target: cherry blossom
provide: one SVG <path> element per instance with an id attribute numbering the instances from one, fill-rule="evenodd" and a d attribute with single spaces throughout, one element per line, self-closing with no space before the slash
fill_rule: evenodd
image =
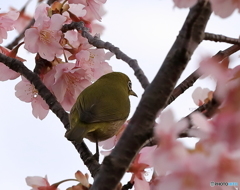
<path id="1" fill-rule="evenodd" d="M 193 125 L 194 126 L 198 128 L 198 129 L 207 133 L 212 132 L 213 128 L 213 127 L 206 117 L 201 113 L 197 112 L 195 112 L 190 115 L 191 121 L 191 122 Z"/>
<path id="2" fill-rule="evenodd" d="M 156 146 L 151 146 L 153 147 L 144 147 L 135 158 L 133 162 L 131 164 L 128 170 L 128 172 L 134 173 L 133 174 L 131 180 L 131 182 L 134 182 L 134 185 L 135 189 L 142 190 L 140 189 L 145 190 L 150 189 L 150 185 L 148 181 L 146 180 L 145 175 L 147 172 L 145 169 L 152 167 L 153 163 L 153 154 L 156 148 Z"/>
<path id="3" fill-rule="evenodd" d="M 121 127 L 117 133 L 117 134 L 110 138 L 104 141 L 99 142 L 99 146 L 102 146 L 103 149 L 108 149 L 106 150 L 112 149 L 116 145 L 123 133 L 126 128 L 126 125 L 127 127 L 129 121 L 126 121 Z M 101 152 L 102 154 L 102 151 Z"/>
<path id="4" fill-rule="evenodd" d="M 69 4 L 69 10 L 67 11 L 69 11 L 74 14 L 74 15 L 78 17 L 82 17 L 86 15 L 86 10 L 84 10 L 84 8 L 85 6 L 81 4 Z"/>
<path id="5" fill-rule="evenodd" d="M 70 111 L 71 108 L 76 101 L 77 98 L 81 91 L 91 84 L 91 82 L 86 78 L 86 74 L 85 70 L 79 67 L 76 67 L 75 64 L 71 63 L 61 63 L 55 66 L 54 66 L 52 70 L 50 71 L 44 76 L 43 81 L 48 88 L 52 91 L 57 98 L 57 99 L 61 104 L 66 111 Z"/>
<path id="6" fill-rule="evenodd" d="M 3 41 L 3 39 L 7 39 L 7 32 L 13 30 L 14 28 L 14 24 L 16 20 L 17 20 L 19 16 L 19 12 L 11 10 L 7 13 L 1 13 L 0 16 L 0 45 Z"/>
<path id="7" fill-rule="evenodd" d="M 172 0 L 174 1 L 174 5 L 179 8 L 186 8 L 194 6 L 196 4 L 197 0 Z"/>
<path id="8" fill-rule="evenodd" d="M 210 0 L 213 12 L 217 15 L 221 17 L 221 18 L 225 18 L 230 16 L 234 11 L 234 10 L 238 9 L 239 12 L 240 10 L 239 11 L 240 7 L 240 1 L 238 0 Z"/>
<path id="9" fill-rule="evenodd" d="M 31 102 L 32 108 L 32 112 L 35 117 L 41 119 L 41 120 L 45 118 L 47 116 L 49 109 L 48 105 L 46 103 L 42 98 L 42 97 L 38 95 L 38 91 L 35 88 L 28 80 L 23 77 L 22 76 L 22 81 L 19 82 L 15 87 L 16 92 L 15 93 L 16 97 L 17 97 L 22 101 L 27 102 Z"/>
<path id="10" fill-rule="evenodd" d="M 192 94 L 192 99 L 193 97 L 194 103 L 198 106 L 200 106 L 204 104 L 205 103 L 206 103 L 212 99 L 212 92 L 207 88 L 205 88 L 197 87 Z"/>
<path id="11" fill-rule="evenodd" d="M 75 177 L 81 184 L 82 185 L 85 187 L 89 188 L 90 186 L 89 181 L 88 183 L 88 178 L 89 178 L 88 174 L 85 174 L 85 175 L 80 171 L 79 170 L 75 173 Z"/>
<path id="12" fill-rule="evenodd" d="M 55 57 L 56 56 L 61 56 L 63 52 L 63 48 L 59 42 L 62 36 L 62 32 L 60 30 L 62 26 L 66 19 L 67 18 L 59 14 L 53 14 L 51 18 L 47 16 L 44 14 L 40 15 L 39 11 L 36 11 L 35 19 L 36 19 L 34 26 L 31 28 L 26 30 L 24 40 L 25 44 L 25 48 L 32 53 L 39 53 L 41 57 L 48 60 L 48 61 L 52 61 Z M 39 7 L 43 9 L 44 7 Z M 45 8 L 46 9 L 47 5 Z"/>
<path id="13" fill-rule="evenodd" d="M 215 172 L 215 180 L 218 181 L 235 181 L 239 183 L 240 181 L 239 177 L 240 175 L 240 149 L 232 151 L 228 149 L 227 145 L 224 143 L 218 143 L 213 146 L 212 147 L 210 158 L 211 164 L 212 162 L 212 167 Z"/>
<path id="14" fill-rule="evenodd" d="M 20 74 L 10 69 L 4 64 L 0 62 L 0 81 L 12 80 L 15 79 L 20 76 Z M 16 53 L 15 49 L 11 51 L 8 49 L 0 46 L 0 53 L 1 53 L 10 57 L 15 58 L 21 61 L 25 61 L 25 60 L 17 56 L 16 57 Z"/>
<path id="15" fill-rule="evenodd" d="M 232 87 L 228 84 L 227 86 L 226 83 L 230 80 L 229 75 L 231 71 L 231 69 L 228 69 L 228 64 L 229 64 L 228 60 L 225 60 L 220 63 L 219 62 L 216 58 L 204 58 L 200 63 L 199 73 L 202 74 L 213 77 L 217 82 L 218 84 L 216 89 L 215 92 L 216 97 L 222 100 L 225 98 L 226 94 L 229 90 Z"/>
<path id="16" fill-rule="evenodd" d="M 207 134 L 208 138 L 203 138 L 197 143 L 203 146 L 206 151 L 211 151 L 210 147 L 217 143 L 224 143 L 228 146 L 229 150 L 235 150 L 239 148 L 240 139 L 239 138 L 240 130 L 238 126 L 239 126 L 240 121 L 239 116 L 239 112 L 235 113 L 236 112 L 225 112 L 225 111 L 217 115 L 211 120 L 211 124 L 212 128 L 210 132 L 208 130 Z"/>
<path id="17" fill-rule="evenodd" d="M 32 18 L 33 17 L 29 15 L 24 12 L 25 9 L 21 10 L 21 11 L 17 20 L 17 21 L 14 22 L 14 27 L 19 33 L 23 32 L 23 31 L 27 26 L 30 22 Z M 11 7 L 10 9 L 13 11 L 17 11 L 16 9 Z"/>
<path id="18" fill-rule="evenodd" d="M 225 18 L 230 16 L 237 8 L 240 13 L 240 1 L 238 0 L 210 0 L 211 6 L 214 13 L 222 18 Z M 173 0 L 175 6 L 179 8 L 186 8 L 194 6 L 196 4 L 197 0 Z"/>
<path id="19" fill-rule="evenodd" d="M 91 22 L 92 21 L 96 19 L 100 21 L 101 21 L 101 15 L 102 17 L 105 13 L 105 12 L 102 7 L 102 5 L 107 1 L 105 0 L 68 0 L 69 3 L 73 3 L 78 4 L 78 3 L 82 4 L 86 6 L 85 9 L 87 12 L 87 13 L 83 18 L 86 20 Z"/>
<path id="20" fill-rule="evenodd" d="M 172 112 L 171 113 L 171 110 L 161 113 L 160 118 L 160 123 L 155 126 L 155 137 L 159 140 L 158 145 L 158 147 L 155 152 L 153 157 L 154 159 L 154 163 L 153 165 L 157 172 L 159 176 L 160 175 L 164 174 L 168 171 L 172 169 L 187 157 L 188 153 L 186 149 L 180 141 L 176 141 L 178 134 L 179 133 L 186 128 L 187 124 L 186 120 L 182 120 L 177 125 L 175 121 L 174 122 L 174 117 Z"/>
<path id="21" fill-rule="evenodd" d="M 8 67 L 4 64 L 0 62 L 0 81 L 12 80 L 15 79 L 20 76 L 20 74 L 14 71 Z"/>
<path id="22" fill-rule="evenodd" d="M 147 168 L 149 168 L 149 165 L 144 163 L 139 162 L 140 155 L 139 153 L 131 164 L 128 170 L 128 172 L 134 173 L 131 179 L 131 182 L 134 182 L 134 185 L 136 189 L 143 189 L 150 190 L 150 189 L 149 185 L 144 176 L 145 170 Z"/>
<path id="23" fill-rule="evenodd" d="M 82 36 L 81 34 L 74 30 L 70 30 L 65 33 L 65 38 L 67 41 L 68 42 L 64 45 L 65 53 L 66 57 L 70 60 L 72 60 L 76 59 L 76 54 L 83 50 L 86 50 L 93 47 L 89 44 L 87 39 L 83 37 Z"/>
<path id="24" fill-rule="evenodd" d="M 192 154 L 185 158 L 182 163 L 180 163 L 173 168 L 169 174 L 164 176 L 160 178 L 160 180 L 157 185 L 153 186 L 153 190 L 162 189 L 188 190 L 198 190 L 209 189 L 209 187 L 210 181 L 215 179 L 214 171 L 211 167 L 211 163 L 205 155 L 199 154 Z"/>
<path id="25" fill-rule="evenodd" d="M 44 177 L 46 178 L 44 178 L 37 176 L 32 176 L 30 177 L 26 177 L 26 182 L 28 186 L 32 187 L 32 189 L 30 190 L 58 190 L 58 188 L 54 186 L 51 186 L 48 181 L 47 176 Z"/>
<path id="26" fill-rule="evenodd" d="M 109 57 L 113 55 L 111 54 L 105 54 L 104 50 L 102 49 L 91 49 L 87 50 L 83 50 L 76 54 L 77 61 L 78 59 L 77 65 L 85 70 L 88 76 L 89 80 L 95 81 L 100 77 L 105 74 L 106 74 L 113 71 L 111 67 L 105 60 L 111 58 Z"/>

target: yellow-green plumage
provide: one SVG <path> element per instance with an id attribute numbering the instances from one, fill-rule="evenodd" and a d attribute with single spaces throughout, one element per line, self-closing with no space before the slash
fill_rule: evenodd
<path id="1" fill-rule="evenodd" d="M 94 83 L 82 91 L 73 107 L 70 112 L 70 128 L 65 135 L 67 139 L 71 141 L 82 142 L 83 138 L 86 138 L 93 142 L 102 141 L 112 137 L 117 133 L 119 129 L 126 120 L 129 114 L 130 110 L 130 106 L 129 95 L 136 95 L 131 88 L 131 82 L 129 78 L 125 74 L 118 72 L 112 72 L 101 77 Z"/>

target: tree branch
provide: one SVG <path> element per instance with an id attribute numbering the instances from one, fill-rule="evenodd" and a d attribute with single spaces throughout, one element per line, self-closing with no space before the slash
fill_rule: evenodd
<path id="1" fill-rule="evenodd" d="M 240 45 L 240 39 L 233 38 L 222 35 L 210 33 L 205 33 L 204 36 L 204 40 L 208 40 L 218 42 L 224 42 L 232 44 Z"/>
<path id="2" fill-rule="evenodd" d="M 69 121 L 68 114 L 62 107 L 55 97 L 42 82 L 41 80 L 36 73 L 34 73 L 30 70 L 20 61 L 16 59 L 9 57 L 5 56 L 4 54 L 0 53 L 0 62 L 4 63 L 7 66 L 11 69 L 19 73 L 25 77 L 25 78 L 31 82 L 38 91 L 38 94 L 45 100 L 49 107 L 52 111 L 61 121 L 67 130 L 70 126 Z M 100 166 L 98 162 L 97 162 L 92 159 L 93 155 L 92 154 L 88 149 L 84 142 L 80 143 L 73 143 L 73 144 L 78 151 L 82 158 L 84 163 L 88 168 L 92 175 L 93 176 L 95 176 Z"/>
<path id="3" fill-rule="evenodd" d="M 193 85 L 195 82 L 200 76 L 199 68 L 190 75 L 181 83 L 175 88 L 169 99 L 167 103 L 167 105 L 171 104 L 176 98 L 186 91 L 189 87 L 193 86 Z M 211 58 L 213 58 L 217 59 L 219 62 L 228 57 L 234 53 L 240 50 L 240 46 L 238 45 L 233 45 L 228 48 L 222 51 L 220 51 Z"/>
<path id="4" fill-rule="evenodd" d="M 148 139 L 152 136 L 154 123 L 157 114 L 160 109 L 164 108 L 173 89 L 191 57 L 192 54 L 203 38 L 203 34 L 207 22 L 211 13 L 210 3 L 203 1 L 199 1 L 190 11 L 188 16 L 175 42 L 170 50 L 159 71 L 151 84 L 147 87 L 137 108 L 131 120 L 119 141 L 109 156 L 105 157 L 99 172 L 95 178 L 95 180 L 91 189 L 96 190 L 110 190 L 114 189 L 126 171 L 131 162 L 142 146 L 146 141 Z"/>
<path id="5" fill-rule="evenodd" d="M 102 41 L 99 37 L 95 36 L 94 37 L 88 32 L 88 28 L 85 27 L 83 22 L 82 21 L 80 22 L 73 22 L 70 24 L 65 24 L 62 28 L 62 32 L 67 32 L 65 31 L 76 29 L 81 32 L 82 36 L 88 39 L 88 42 L 94 46 L 98 48 L 102 48 L 106 49 L 115 54 L 117 59 L 120 59 L 129 64 L 129 65 L 134 71 L 135 76 L 136 76 L 144 89 L 149 85 L 149 82 L 142 69 L 140 68 L 136 59 L 133 59 L 128 56 L 121 51 L 118 47 L 116 47 L 113 45 L 111 43 Z"/>

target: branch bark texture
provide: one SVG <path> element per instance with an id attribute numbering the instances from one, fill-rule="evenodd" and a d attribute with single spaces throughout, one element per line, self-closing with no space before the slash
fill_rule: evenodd
<path id="1" fill-rule="evenodd" d="M 31 82 L 38 91 L 39 95 L 45 100 L 49 107 L 52 111 L 61 121 L 64 125 L 65 129 L 68 129 L 70 125 L 69 122 L 68 113 L 63 109 L 61 105 L 57 100 L 56 98 L 42 82 L 38 75 L 30 70 L 20 61 L 16 59 L 12 58 L 0 53 L 0 62 L 4 63 L 7 66 L 11 69 L 19 73 L 25 77 L 25 78 Z M 92 154 L 89 150 L 84 142 L 80 143 L 73 143 L 73 144 L 79 153 L 84 163 L 88 168 L 91 173 L 92 176 L 95 176 L 98 171 L 100 166 L 98 162 L 97 161 L 93 159 L 93 155 Z"/>
<path id="2" fill-rule="evenodd" d="M 153 128 L 155 119 L 158 111 L 165 107 L 173 89 L 191 57 L 192 54 L 198 45 L 202 40 L 204 31 L 211 12 L 210 4 L 205 1 L 199 1 L 190 11 L 186 20 L 175 42 L 170 50 L 154 80 L 146 89 L 138 106 L 127 128 L 115 148 L 110 155 L 105 158 L 92 186 L 90 190 L 110 190 L 114 189 L 126 171 L 133 159 L 147 139 L 149 139 L 153 134 Z"/>

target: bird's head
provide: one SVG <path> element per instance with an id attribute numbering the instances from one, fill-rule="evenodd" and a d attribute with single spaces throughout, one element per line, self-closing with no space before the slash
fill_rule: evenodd
<path id="1" fill-rule="evenodd" d="M 112 72 L 102 76 L 101 79 L 104 79 L 110 82 L 111 83 L 115 83 L 113 84 L 120 87 L 118 88 L 122 88 L 129 93 L 128 94 L 128 95 L 132 95 L 137 97 L 137 95 L 132 89 L 132 85 L 131 81 L 128 76 L 123 73 L 119 72 Z"/>

